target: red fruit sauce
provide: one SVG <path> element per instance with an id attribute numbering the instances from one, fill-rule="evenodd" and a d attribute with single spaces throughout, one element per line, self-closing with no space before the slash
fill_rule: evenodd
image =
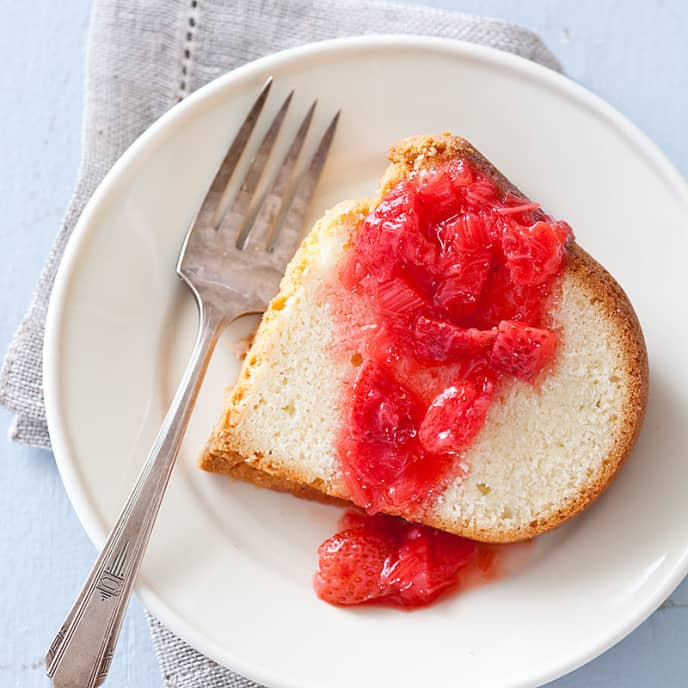
<path id="1" fill-rule="evenodd" d="M 397 184 L 356 229 L 335 290 L 335 315 L 340 320 L 341 338 L 356 347 L 350 358 L 356 367 L 342 403 L 345 419 L 337 448 L 341 471 L 353 502 L 371 514 L 383 511 L 412 519 L 422 517 L 451 482 L 464 476 L 469 469 L 462 457 L 483 425 L 496 387 L 511 378 L 535 384 L 556 354 L 557 336 L 547 315 L 565 262 L 566 246 L 572 234 L 569 226 L 546 215 L 537 205 L 504 189 L 465 158 L 430 170 L 424 170 Z M 454 563 L 457 549 L 473 547 L 464 540 L 419 526 L 408 526 L 418 549 L 443 550 Z M 445 570 L 441 553 L 425 558 L 430 577 Z M 316 586 L 322 598 L 337 602 L 326 591 L 327 572 L 321 568 Z M 381 598 L 407 606 L 409 593 L 394 591 Z M 351 311 L 353 301 L 365 316 L 352 332 Z M 379 551 L 371 572 L 391 554 Z M 335 536 L 342 547 L 350 529 Z M 398 529 L 393 530 L 392 543 L 399 541 Z M 425 587 L 412 585 L 416 593 Z"/>
<path id="2" fill-rule="evenodd" d="M 519 556 L 525 552 L 529 543 L 513 545 L 490 545 L 473 541 L 425 526 L 382 514 L 370 515 L 349 509 L 340 521 L 340 531 L 322 544 L 319 549 L 319 563 L 314 582 L 315 591 L 325 601 L 340 606 L 372 604 L 413 609 L 427 606 L 450 593 L 492 581 L 519 565 Z"/>

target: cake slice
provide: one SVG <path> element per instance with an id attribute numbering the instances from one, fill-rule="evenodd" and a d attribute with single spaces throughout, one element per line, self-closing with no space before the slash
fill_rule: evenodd
<path id="1" fill-rule="evenodd" d="M 412 137 L 392 147 L 376 199 L 343 202 L 328 211 L 307 236 L 288 267 L 279 292 L 264 315 L 235 387 L 201 458 L 201 468 L 309 498 L 351 501 L 365 509 L 393 514 L 482 542 L 508 542 L 529 538 L 557 526 L 586 507 L 605 490 L 630 453 L 644 418 L 648 380 L 647 356 L 641 329 L 629 300 L 610 274 L 574 242 L 567 225 L 553 220 L 529 200 L 467 141 L 449 135 Z"/>

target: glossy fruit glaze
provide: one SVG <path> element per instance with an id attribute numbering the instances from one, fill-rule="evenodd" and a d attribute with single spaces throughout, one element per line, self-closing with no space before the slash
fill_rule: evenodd
<path id="1" fill-rule="evenodd" d="M 318 551 L 319 563 L 314 583 L 316 592 L 324 600 L 334 605 L 347 606 L 370 603 L 412 609 L 429 605 L 445 594 L 467 586 L 491 580 L 498 575 L 501 553 L 504 547 L 486 545 L 431 528 L 381 514 L 370 516 L 350 509 L 342 519 L 339 532 L 321 545 Z"/>
<path id="2" fill-rule="evenodd" d="M 355 374 L 343 397 L 344 421 L 337 447 L 342 475 L 354 503 L 371 513 L 385 511 L 413 518 L 422 516 L 448 484 L 471 469 L 462 458 L 483 425 L 497 385 L 512 377 L 535 385 L 554 358 L 559 334 L 551 329 L 548 310 L 565 262 L 566 245 L 572 235 L 569 226 L 546 215 L 539 206 L 505 188 L 465 158 L 420 172 L 396 185 L 356 229 L 339 275 L 340 303 L 341 323 L 347 322 L 345 310 L 353 297 L 364 305 L 367 321 L 355 334 L 343 326 L 341 336 L 355 342 Z"/>

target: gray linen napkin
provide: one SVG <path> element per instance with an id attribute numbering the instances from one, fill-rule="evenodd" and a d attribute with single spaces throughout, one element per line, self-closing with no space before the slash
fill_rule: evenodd
<path id="1" fill-rule="evenodd" d="M 188 94 L 219 75 L 246 62 L 294 45 L 341 36 L 380 33 L 422 34 L 474 42 L 505 50 L 559 70 L 559 63 L 536 35 L 525 29 L 494 20 L 419 7 L 350 0 L 334 3 L 324 0 L 94 0 L 88 44 L 81 160 L 75 191 L 27 313 L 8 350 L 0 376 L 0 403 L 16 414 L 10 433 L 13 440 L 40 447 L 50 448 L 42 391 L 42 348 L 46 313 L 52 284 L 67 241 L 82 210 L 103 176 L 132 141 L 163 113 Z M 257 685 L 213 663 L 172 634 L 158 621 L 149 615 L 151 631 L 166 686 L 178 688 L 251 688 Z"/>

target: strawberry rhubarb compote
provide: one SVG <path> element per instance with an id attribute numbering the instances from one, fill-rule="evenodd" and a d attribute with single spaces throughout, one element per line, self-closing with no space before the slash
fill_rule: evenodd
<path id="1" fill-rule="evenodd" d="M 396 185 L 358 227 L 339 276 L 342 292 L 363 302 L 370 317 L 357 340 L 355 375 L 343 398 L 345 420 L 337 448 L 342 475 L 354 503 L 371 514 L 384 511 L 414 519 L 423 515 L 452 481 L 462 478 L 470 468 L 463 456 L 484 423 L 496 387 L 511 377 L 534 384 L 555 356 L 558 338 L 547 314 L 564 266 L 567 243 L 572 235 L 569 226 L 546 215 L 539 206 L 505 188 L 467 159 L 461 159 L 418 173 Z M 360 552 L 362 571 L 374 571 L 381 594 L 374 598 L 408 607 L 427 603 L 452 584 L 458 570 L 472 559 L 477 549 L 470 541 L 400 521 L 386 530 L 374 519 L 365 534 L 350 527 L 322 545 L 316 587 L 321 597 L 333 603 L 350 604 L 371 600 L 342 589 L 341 575 L 331 575 L 337 555 L 351 563 Z M 414 565 L 432 580 L 432 595 L 413 591 Z M 403 595 L 389 582 L 402 567 L 407 577 Z M 388 548 L 378 544 L 385 535 Z"/>
<path id="2" fill-rule="evenodd" d="M 496 547 L 482 544 L 435 529 L 381 514 L 369 515 L 350 510 L 341 518 L 340 531 L 319 547 L 319 565 L 315 580 L 315 589 L 323 600 L 340 605 L 372 603 L 411 608 L 426 606 L 442 595 L 463 585 L 469 585 L 491 579 L 499 574 Z"/>

